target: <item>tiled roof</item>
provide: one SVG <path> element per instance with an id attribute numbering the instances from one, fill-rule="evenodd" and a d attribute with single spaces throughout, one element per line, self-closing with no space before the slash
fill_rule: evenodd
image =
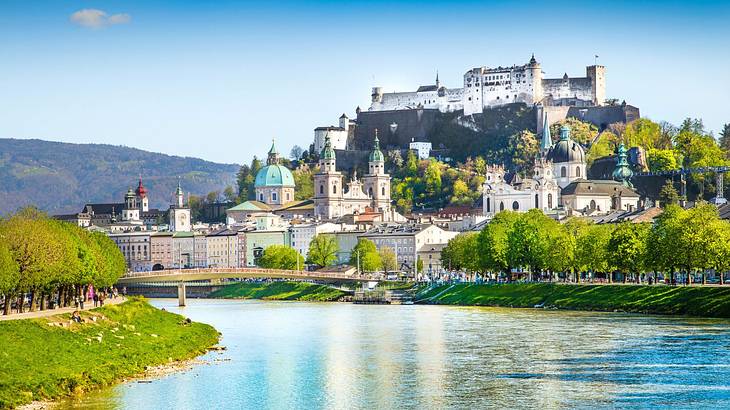
<path id="1" fill-rule="evenodd" d="M 228 211 L 270 211 L 271 207 L 264 203 L 258 201 L 252 200 L 244 202 L 233 207 L 228 209 Z"/>
<path id="2" fill-rule="evenodd" d="M 569 195 L 591 195 L 610 196 L 617 194 L 626 197 L 640 197 L 635 191 L 619 182 L 611 180 L 591 180 L 579 179 L 572 182 L 561 191 L 562 196 Z"/>

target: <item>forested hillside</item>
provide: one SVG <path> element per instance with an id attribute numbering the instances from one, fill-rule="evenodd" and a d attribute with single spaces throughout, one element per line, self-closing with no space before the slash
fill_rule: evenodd
<path id="1" fill-rule="evenodd" d="M 166 209 L 170 202 L 179 176 L 185 192 L 200 195 L 213 191 L 223 191 L 227 185 L 235 185 L 235 176 L 240 166 L 233 164 L 219 164 L 195 158 L 171 156 L 120 146 L 93 144 L 75 144 L 35 140 L 0 139 L 0 216 L 26 205 L 34 205 L 52 214 L 79 212 L 86 202 L 122 202 L 124 194 L 129 187 L 135 188 L 140 174 L 149 193 L 151 207 Z"/>

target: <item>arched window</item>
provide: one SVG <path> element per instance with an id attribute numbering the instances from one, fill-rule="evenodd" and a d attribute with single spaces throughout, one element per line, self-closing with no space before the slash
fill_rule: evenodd
<path id="1" fill-rule="evenodd" d="M 262 193 L 260 193 L 259 197 L 259 201 L 262 202 L 264 201 L 264 194 Z"/>
<path id="2" fill-rule="evenodd" d="M 576 169 L 576 177 L 581 177 L 581 171 L 580 166 L 577 166 Z"/>
<path id="3" fill-rule="evenodd" d="M 535 208 L 539 208 L 539 195 L 537 194 L 536 193 L 534 197 L 535 201 Z"/>
<path id="4" fill-rule="evenodd" d="M 324 186 L 322 185 L 320 185 L 320 194 L 324 194 Z"/>
<path id="5" fill-rule="evenodd" d="M 567 175 L 567 171 L 566 167 L 563 166 L 561 169 L 561 177 L 566 177 Z"/>
<path id="6" fill-rule="evenodd" d="M 272 201 L 277 201 L 277 196 L 276 192 L 272 192 L 271 198 L 272 196 Z"/>
<path id="7" fill-rule="evenodd" d="M 290 201 L 290 193 L 287 192 L 286 195 L 286 201 Z"/>
<path id="8" fill-rule="evenodd" d="M 386 194 L 385 186 L 382 187 L 382 191 L 381 195 L 383 196 L 387 195 Z"/>
<path id="9" fill-rule="evenodd" d="M 516 211 L 519 210 L 519 205 L 518 201 L 514 201 L 512 205 L 512 209 Z"/>
<path id="10" fill-rule="evenodd" d="M 553 207 L 552 202 L 553 204 L 553 198 L 551 193 L 549 193 L 548 196 L 548 209 L 552 209 Z"/>
<path id="11" fill-rule="evenodd" d="M 372 187 L 369 187 L 368 190 L 368 194 L 371 198 L 373 195 L 373 191 Z"/>
<path id="12" fill-rule="evenodd" d="M 504 209 L 504 204 L 502 200 L 500 203 L 500 211 L 503 211 Z"/>
<path id="13" fill-rule="evenodd" d="M 591 200 L 589 205 L 590 209 L 595 210 L 596 208 L 596 204 L 595 200 Z"/>
<path id="14" fill-rule="evenodd" d="M 333 185 L 333 194 L 336 194 L 337 192 L 337 186 L 335 185 Z"/>
<path id="15" fill-rule="evenodd" d="M 486 212 L 491 212 L 490 205 L 491 205 L 490 202 L 490 198 L 486 198 Z"/>

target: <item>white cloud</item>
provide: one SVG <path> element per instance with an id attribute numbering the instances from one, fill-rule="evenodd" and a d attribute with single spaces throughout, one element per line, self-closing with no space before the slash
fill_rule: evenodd
<path id="1" fill-rule="evenodd" d="M 131 20 L 131 15 L 124 13 L 109 15 L 104 11 L 96 9 L 83 9 L 73 13 L 70 17 L 70 21 L 81 26 L 91 28 L 101 28 L 106 26 L 122 24 L 128 24 Z"/>

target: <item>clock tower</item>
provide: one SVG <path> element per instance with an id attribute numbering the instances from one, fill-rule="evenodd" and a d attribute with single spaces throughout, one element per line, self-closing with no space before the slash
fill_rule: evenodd
<path id="1" fill-rule="evenodd" d="M 175 203 L 169 207 L 169 229 L 173 232 L 190 232 L 192 229 L 190 210 L 184 203 L 184 195 L 180 184 L 180 180 L 178 178 L 178 185 L 175 194 Z"/>

